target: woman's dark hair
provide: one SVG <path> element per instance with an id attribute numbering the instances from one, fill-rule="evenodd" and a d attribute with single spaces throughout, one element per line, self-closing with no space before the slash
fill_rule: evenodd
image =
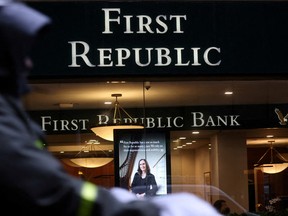
<path id="1" fill-rule="evenodd" d="M 225 206 L 226 207 L 222 208 L 223 207 L 222 205 L 226 203 L 226 201 L 221 199 L 216 201 L 215 201 L 213 205 L 218 212 L 224 215 L 228 215 L 230 213 L 230 209 L 229 207 L 225 205 Z"/>
<path id="2" fill-rule="evenodd" d="M 227 201 L 223 200 L 218 200 L 214 202 L 213 206 L 220 212 L 222 205 L 222 203 L 225 203 Z"/>
<path id="3" fill-rule="evenodd" d="M 146 166 L 146 170 L 147 174 L 150 174 L 150 168 L 149 164 L 146 159 L 140 159 L 138 162 L 138 167 L 137 172 L 140 174 L 142 174 L 142 170 L 140 168 L 140 162 L 143 161 L 145 162 Z"/>

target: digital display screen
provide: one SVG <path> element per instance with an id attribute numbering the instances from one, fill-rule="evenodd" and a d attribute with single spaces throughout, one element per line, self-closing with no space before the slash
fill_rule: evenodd
<path id="1" fill-rule="evenodd" d="M 162 131 L 142 129 L 120 129 L 114 131 L 114 142 L 115 164 L 115 185 L 135 193 L 140 193 L 144 186 L 144 184 L 147 190 L 146 194 L 149 194 L 155 183 L 153 179 L 155 179 L 157 186 L 157 190 L 155 195 L 163 195 L 170 193 L 168 185 L 170 185 L 170 159 L 169 136 L 166 131 Z M 139 173 L 138 169 L 143 168 L 143 162 L 146 168 L 150 167 L 150 173 L 152 177 L 147 174 L 146 183 L 144 177 L 134 180 L 138 175 L 135 173 Z M 133 188 L 133 180 L 134 182 L 134 187 L 138 182 L 143 187 Z"/>

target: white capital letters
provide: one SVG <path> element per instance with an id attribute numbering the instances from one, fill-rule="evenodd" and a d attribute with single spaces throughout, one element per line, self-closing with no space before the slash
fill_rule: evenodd
<path id="1" fill-rule="evenodd" d="M 104 11 L 104 16 L 105 30 L 101 33 L 106 34 L 113 34 L 113 31 L 110 30 L 110 23 L 113 22 L 117 22 L 115 23 L 120 24 L 120 18 L 118 15 L 116 19 L 114 19 L 110 18 L 110 12 L 117 12 L 117 14 L 120 14 L 120 9 L 118 8 L 105 8 L 101 9 Z"/>
<path id="2" fill-rule="evenodd" d="M 204 60 L 207 64 L 208 65 L 212 66 L 216 66 L 220 65 L 221 61 L 222 60 L 217 61 L 219 62 L 213 63 L 210 62 L 208 57 L 209 53 L 211 50 L 216 50 L 219 54 L 220 52 L 220 48 L 215 47 L 211 47 L 207 49 L 204 53 Z"/>
<path id="3" fill-rule="evenodd" d="M 80 41 L 71 41 L 67 43 L 70 43 L 71 45 L 71 57 L 72 63 L 67 67 L 80 67 L 80 64 L 77 64 L 76 58 L 79 57 L 84 61 L 86 65 L 91 67 L 95 67 L 95 65 L 91 64 L 87 56 L 87 54 L 89 51 L 89 46 L 86 42 Z M 82 45 L 83 51 L 83 53 L 79 54 L 77 54 L 77 44 Z"/>

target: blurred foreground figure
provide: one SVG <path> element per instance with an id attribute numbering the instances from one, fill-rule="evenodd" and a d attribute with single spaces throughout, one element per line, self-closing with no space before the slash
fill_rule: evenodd
<path id="1" fill-rule="evenodd" d="M 0 183 L 1 204 L 2 210 L 6 209 L 10 215 L 35 216 L 50 216 L 54 215 L 65 216 L 163 216 L 181 216 L 202 215 L 212 216 L 217 214 L 210 205 L 195 196 L 184 193 L 164 196 L 141 200 L 124 189 L 114 188 L 109 190 L 71 176 L 65 172 L 60 162 L 43 148 L 44 138 L 40 127 L 33 122 L 25 111 L 21 98 L 25 94 L 29 92 L 29 86 L 27 80 L 27 75 L 33 64 L 28 57 L 30 49 L 34 43 L 47 29 L 51 23 L 49 18 L 20 2 L 10 0 L 0 0 L 0 135 L 1 139 L 0 148 L 0 170 L 1 174 Z"/>

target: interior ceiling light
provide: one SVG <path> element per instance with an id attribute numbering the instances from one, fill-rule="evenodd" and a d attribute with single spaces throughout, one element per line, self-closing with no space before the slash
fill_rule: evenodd
<path id="1" fill-rule="evenodd" d="M 231 91 L 227 91 L 223 94 L 228 95 L 232 95 L 234 93 Z"/>
<path id="2" fill-rule="evenodd" d="M 254 166 L 259 168 L 263 171 L 262 172 L 269 174 L 273 174 L 281 172 L 285 170 L 288 166 L 288 162 L 273 146 L 274 141 L 267 141 L 270 143 L 270 147 L 269 148 L 262 156 Z M 265 157 L 269 152 L 270 154 L 270 163 L 262 163 L 261 165 L 261 162 Z M 278 158 L 278 162 L 277 162 L 273 159 Z"/>
<path id="3" fill-rule="evenodd" d="M 268 135 L 265 137 L 269 138 L 273 138 L 275 136 L 273 135 Z"/>
<path id="4" fill-rule="evenodd" d="M 74 107 L 74 103 L 60 103 L 58 104 L 59 108 L 64 109 L 73 108 Z"/>
<path id="5" fill-rule="evenodd" d="M 76 154 L 74 158 L 66 158 L 61 160 L 68 165 L 75 167 L 95 168 L 101 167 L 109 163 L 113 160 L 113 157 L 111 157 L 104 151 L 99 147 L 100 142 L 96 140 L 89 140 L 85 145 L 81 150 L 81 151 Z M 105 156 L 99 157 L 97 157 L 97 150 L 103 152 Z"/>
<path id="6" fill-rule="evenodd" d="M 108 124 L 100 124 L 91 128 L 91 129 L 95 134 L 103 139 L 110 141 L 114 141 L 114 130 L 117 129 L 140 129 L 144 128 L 144 125 L 138 123 L 121 107 L 117 98 L 122 96 L 122 94 L 113 94 L 110 96 L 115 97 L 114 108 L 112 123 Z"/>
<path id="7" fill-rule="evenodd" d="M 77 167 L 94 168 L 102 167 L 103 166 L 109 163 L 114 159 L 112 158 L 106 158 L 97 157 L 93 158 L 76 158 L 70 159 L 71 162 L 77 165 L 75 166 Z"/>

